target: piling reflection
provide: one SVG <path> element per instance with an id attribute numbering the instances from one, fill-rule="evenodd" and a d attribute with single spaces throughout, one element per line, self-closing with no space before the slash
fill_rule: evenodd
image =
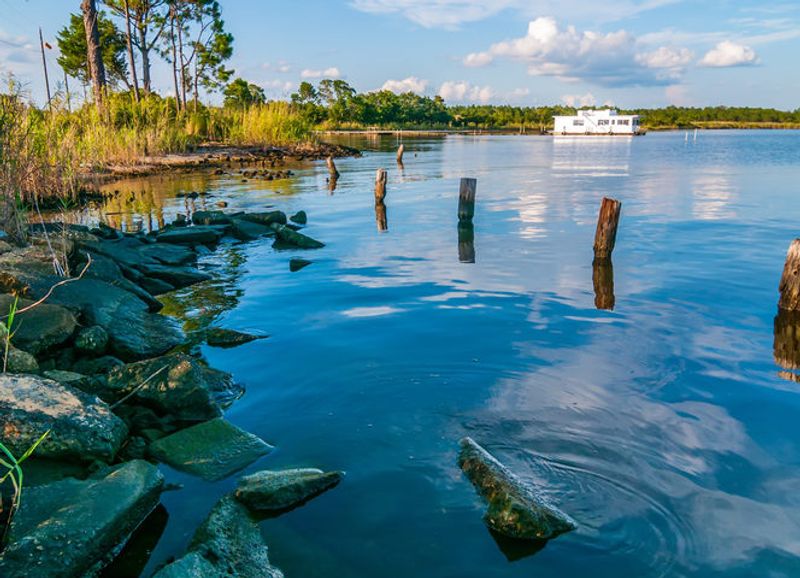
<path id="1" fill-rule="evenodd" d="M 597 309 L 604 310 L 613 310 L 615 305 L 614 282 L 613 264 L 610 258 L 608 259 L 595 259 L 593 262 L 593 273 L 592 277 L 595 296 L 595 305 Z"/>
<path id="2" fill-rule="evenodd" d="M 376 200 L 375 207 L 375 215 L 377 227 L 378 231 L 383 232 L 388 231 L 388 226 L 387 211 L 385 203 L 381 200 L 380 202 Z"/>
<path id="3" fill-rule="evenodd" d="M 458 250 L 459 262 L 464 263 L 475 263 L 476 254 L 474 244 L 474 225 L 468 221 L 460 221 L 458 225 Z"/>
<path id="4" fill-rule="evenodd" d="M 774 361 L 783 368 L 791 371 L 781 372 L 781 376 L 794 381 L 798 381 L 798 376 L 796 372 L 800 367 L 800 311 L 791 311 L 779 309 L 774 321 Z"/>

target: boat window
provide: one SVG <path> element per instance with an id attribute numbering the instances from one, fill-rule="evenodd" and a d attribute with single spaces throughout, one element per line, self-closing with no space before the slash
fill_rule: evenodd
<path id="1" fill-rule="evenodd" d="M 602 126 L 609 125 L 609 120 L 607 119 L 599 119 L 598 121 L 598 125 Z"/>
<path id="2" fill-rule="evenodd" d="M 629 123 L 631 122 L 627 119 L 623 120 L 619 120 L 618 124 L 627 125 L 631 124 Z"/>
<path id="3" fill-rule="evenodd" d="M 584 126 L 584 122 L 585 121 L 576 119 L 574 120 L 573 121 L 573 126 Z"/>

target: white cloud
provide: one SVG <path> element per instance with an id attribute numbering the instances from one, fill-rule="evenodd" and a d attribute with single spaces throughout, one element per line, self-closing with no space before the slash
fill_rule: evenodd
<path id="1" fill-rule="evenodd" d="M 748 46 L 730 41 L 722 41 L 709 51 L 705 55 L 699 62 L 700 66 L 713 67 L 727 67 L 753 65 L 758 63 L 758 58 L 754 50 Z"/>
<path id="2" fill-rule="evenodd" d="M 464 81 L 447 81 L 442 84 L 438 93 L 445 101 L 456 102 L 473 102 L 488 103 L 497 93 L 489 86 L 476 86 Z"/>
<path id="3" fill-rule="evenodd" d="M 410 92 L 421 94 L 425 92 L 429 81 L 415 77 L 408 77 L 401 80 L 387 80 L 380 89 L 383 90 L 387 90 L 398 94 Z"/>
<path id="4" fill-rule="evenodd" d="M 567 106 L 576 108 L 589 107 L 593 107 L 596 103 L 596 99 L 592 93 L 589 92 L 583 95 L 565 95 L 560 98 Z"/>
<path id="5" fill-rule="evenodd" d="M 320 70 L 314 69 L 305 69 L 301 71 L 301 78 L 307 79 L 326 78 L 339 78 L 341 75 L 340 71 L 338 67 L 329 67 L 329 68 Z"/>
<path id="6" fill-rule="evenodd" d="M 639 52 L 643 49 L 635 37 L 623 29 L 606 34 L 590 31 L 579 32 L 573 25 L 562 29 L 553 17 L 539 17 L 529 23 L 527 34 L 522 37 L 493 44 L 488 50 L 467 55 L 462 62 L 468 66 L 486 66 L 495 60 L 505 58 L 520 61 L 527 65 L 529 75 L 553 76 L 566 81 L 582 80 L 605 86 L 646 85 L 668 84 L 681 75 L 685 66 L 692 60 L 691 52 L 682 48 L 662 47 L 650 52 Z"/>
<path id="7" fill-rule="evenodd" d="M 265 70 L 272 71 L 280 73 L 289 73 L 291 70 L 291 66 L 287 63 L 282 61 L 276 63 L 266 62 L 262 64 L 261 68 Z"/>

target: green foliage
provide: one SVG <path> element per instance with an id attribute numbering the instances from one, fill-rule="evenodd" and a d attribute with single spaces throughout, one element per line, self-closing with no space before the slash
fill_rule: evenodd
<path id="1" fill-rule="evenodd" d="M 249 107 L 255 104 L 263 104 L 266 100 L 263 89 L 256 84 L 250 83 L 241 78 L 237 78 L 226 86 L 223 92 L 224 96 L 224 105 L 227 107 L 235 107 L 244 108 Z"/>
<path id="2" fill-rule="evenodd" d="M 57 34 L 57 42 L 60 53 L 57 59 L 58 63 L 69 76 L 75 77 L 87 84 L 91 81 L 87 59 L 87 50 L 86 35 L 82 16 L 78 14 L 70 14 L 70 24 L 64 28 Z M 111 20 L 101 11 L 98 16 L 98 27 L 102 57 L 108 78 L 112 85 L 122 84 L 129 88 L 125 37 Z"/>
<path id="3" fill-rule="evenodd" d="M 24 473 L 20 465 L 30 457 L 37 448 L 46 438 L 50 434 L 50 430 L 48 430 L 32 444 L 20 458 L 16 458 L 13 454 L 5 445 L 0 442 L 0 454 L 6 457 L 0 457 L 0 467 L 5 468 L 5 472 L 0 477 L 0 489 L 8 480 L 11 484 L 13 491 L 10 507 L 8 511 L 5 515 L 5 524 L 0 537 L 0 546 L 4 545 L 14 515 L 21 505 L 22 501 L 22 494 L 24 479 Z M 0 514 L 3 514 L 3 506 L 2 499 L 0 499 Z"/>
<path id="4" fill-rule="evenodd" d="M 9 313 L 5 319 L 5 321 L 0 320 L 0 337 L 3 341 L 3 363 L 2 372 L 6 374 L 11 344 L 14 332 L 13 328 L 18 306 L 18 297 L 15 297 L 9 308 Z"/>

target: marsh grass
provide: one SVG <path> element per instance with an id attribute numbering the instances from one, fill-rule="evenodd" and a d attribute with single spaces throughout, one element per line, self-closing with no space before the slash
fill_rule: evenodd
<path id="1" fill-rule="evenodd" d="M 22 503 L 24 479 L 24 474 L 21 464 L 30 457 L 37 448 L 50 433 L 48 429 L 44 434 L 37 439 L 25 452 L 20 458 L 16 458 L 10 450 L 0 441 L 0 464 L 5 471 L 0 477 L 0 492 L 7 481 L 11 485 L 12 493 L 9 505 L 6 511 L 2 494 L 0 493 L 0 519 L 4 519 L 0 537 L 0 549 L 6 542 L 9 530 L 15 514 L 18 510 Z"/>

